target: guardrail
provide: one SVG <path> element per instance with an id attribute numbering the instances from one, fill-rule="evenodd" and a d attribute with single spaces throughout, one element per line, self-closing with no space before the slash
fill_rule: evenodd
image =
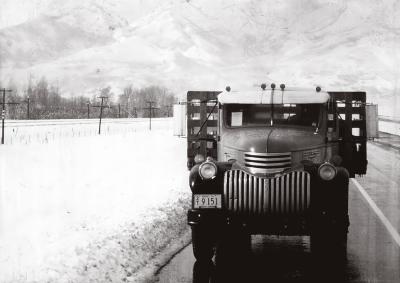
<path id="1" fill-rule="evenodd" d="M 400 124 L 400 118 L 396 117 L 387 116 L 383 116 L 379 115 L 378 118 L 379 121 L 391 122 L 398 123 Z"/>
<path id="2" fill-rule="evenodd" d="M 400 118 L 394 117 L 384 116 L 380 116 L 378 117 L 379 125 L 379 131 L 382 132 L 400 136 Z"/>

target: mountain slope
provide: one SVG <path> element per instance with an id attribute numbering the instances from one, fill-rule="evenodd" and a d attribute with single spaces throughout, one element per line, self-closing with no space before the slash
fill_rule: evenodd
<path id="1" fill-rule="evenodd" d="M 400 103 L 393 94 L 397 92 L 400 57 L 398 49 L 400 41 L 400 8 L 398 2 L 389 0 L 384 2 L 354 0 L 350 1 L 259 1 L 255 0 L 239 1 L 216 0 L 126 1 L 113 2 L 106 0 L 99 2 L 84 2 L 72 1 L 62 6 L 58 0 L 53 0 L 51 14 L 31 20 L 22 25 L 0 29 L 0 44 L 21 44 L 20 48 L 2 51 L 1 79 L 5 82 L 12 77 L 25 81 L 29 72 L 36 77 L 43 75 L 52 80 L 59 80 L 61 88 L 66 92 L 81 93 L 90 92 L 106 85 L 112 85 L 116 91 L 131 83 L 138 87 L 150 84 L 162 84 L 184 94 L 186 89 L 221 89 L 228 84 L 235 88 L 248 87 L 261 82 L 284 82 L 289 85 L 312 87 L 318 84 L 327 89 L 366 89 L 375 101 L 380 102 L 384 111 L 391 115 L 395 112 L 393 105 L 400 108 Z M 36 36 L 30 28 L 36 29 L 42 26 L 51 27 L 51 34 Z M 59 43 L 70 37 L 72 46 Z M 31 50 L 31 58 L 27 54 L 27 50 Z"/>

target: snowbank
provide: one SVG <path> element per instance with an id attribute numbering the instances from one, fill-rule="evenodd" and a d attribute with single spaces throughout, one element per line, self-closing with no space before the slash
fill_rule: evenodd
<path id="1" fill-rule="evenodd" d="M 178 200 L 166 202 L 159 207 L 152 208 L 143 216 L 145 220 L 132 223 L 127 227 L 115 233 L 99 239 L 91 243 L 87 247 L 81 248 L 76 250 L 76 258 L 73 264 L 70 264 L 61 262 L 54 267 L 48 269 L 47 273 L 48 277 L 46 281 L 52 282 L 142 282 L 153 279 L 154 274 L 160 265 L 169 259 L 170 254 L 184 246 L 190 241 L 186 221 L 186 212 L 188 208 L 189 200 L 188 194 L 179 197 Z"/>
<path id="2" fill-rule="evenodd" d="M 185 140 L 173 136 L 171 120 L 159 121 L 159 127 L 150 132 L 143 126 L 141 131 L 124 131 L 107 135 L 56 139 L 44 144 L 38 143 L 6 145 L 0 148 L 0 282 L 103 282 L 142 281 L 165 257 L 165 251 L 172 252 L 188 241 L 185 211 L 190 203 L 185 156 Z"/>

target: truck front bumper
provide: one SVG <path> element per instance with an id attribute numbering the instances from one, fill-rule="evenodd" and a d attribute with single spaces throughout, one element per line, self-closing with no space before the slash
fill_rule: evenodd
<path id="1" fill-rule="evenodd" d="M 188 220 L 188 224 L 192 226 L 195 225 L 203 225 L 201 224 L 210 225 L 214 225 L 229 224 L 229 217 L 227 217 L 226 213 L 220 210 L 206 210 L 190 209 L 187 214 Z"/>
<path id="2" fill-rule="evenodd" d="M 294 217 L 264 216 L 234 215 L 224 210 L 206 210 L 190 209 L 187 214 L 188 218 L 188 224 L 191 226 L 195 226 L 200 225 L 214 231 L 223 231 L 229 227 L 244 228 L 254 234 L 260 233 L 264 234 L 287 235 L 307 235 L 310 231 L 310 218 L 304 215 L 298 215 Z"/>

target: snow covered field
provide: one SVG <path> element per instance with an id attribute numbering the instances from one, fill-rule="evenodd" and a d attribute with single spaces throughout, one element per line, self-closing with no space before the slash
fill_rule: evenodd
<path id="1" fill-rule="evenodd" d="M 109 131 L 100 136 L 95 134 L 97 129 L 95 124 L 53 125 L 30 127 L 20 125 L 19 130 L 12 143 L 0 147 L 0 282 L 134 282 L 144 280 L 167 256 L 164 251 L 172 252 L 187 242 L 186 209 L 190 202 L 190 191 L 187 186 L 185 140 L 172 135 L 172 119 L 160 119 L 153 122 L 153 131 L 148 131 L 148 120 L 131 123 L 117 123 L 110 121 L 103 126 L 109 126 Z"/>
<path id="2" fill-rule="evenodd" d="M 99 119 L 60 119 L 58 120 L 6 120 L 5 127 L 5 144 L 29 144 L 36 143 L 40 144 L 47 143 L 68 138 L 94 136 L 98 135 L 98 129 Z M 149 118 L 127 118 L 125 119 L 102 119 L 101 132 L 105 135 L 126 134 L 149 129 Z M 161 118 L 152 118 L 152 129 L 160 129 L 165 128 L 165 120 Z"/>

